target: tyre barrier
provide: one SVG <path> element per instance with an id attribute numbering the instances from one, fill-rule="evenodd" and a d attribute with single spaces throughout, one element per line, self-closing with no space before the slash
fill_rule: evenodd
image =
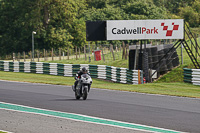
<path id="1" fill-rule="evenodd" d="M 28 73 L 45 74 L 62 76 L 75 77 L 76 73 L 82 69 L 84 67 L 86 67 L 88 70 L 92 78 L 95 78 L 107 80 L 119 83 L 130 84 L 136 84 L 140 83 L 138 81 L 144 78 L 142 76 L 142 71 L 134 70 L 130 70 L 126 68 L 120 68 L 111 66 L 101 65 L 78 64 L 62 64 L 54 63 L 34 62 L 14 62 L 4 61 L 0 61 L 0 71 L 15 72 L 23 72 Z M 138 75 L 141 75 L 140 79 L 139 77 L 138 79 Z"/>
<path id="2" fill-rule="evenodd" d="M 150 69 L 152 69 L 153 65 L 153 61 L 152 56 L 151 48 L 147 48 L 148 58 L 148 64 Z"/>
<path id="3" fill-rule="evenodd" d="M 148 59 L 149 69 L 157 70 L 158 73 L 157 74 L 158 76 L 166 73 L 170 70 L 171 70 L 179 65 L 179 58 L 175 48 L 174 48 L 169 52 L 168 52 L 173 46 L 173 44 L 157 45 L 151 46 L 153 45 L 150 44 L 146 45 L 146 50 L 148 54 Z M 142 60 L 143 58 L 143 53 L 139 53 L 140 51 L 140 47 L 138 47 L 135 45 L 130 45 L 129 48 L 129 69 L 138 69 L 144 70 L 144 65 L 139 65 L 142 64 L 143 64 L 144 60 Z M 135 53 L 137 48 L 138 52 L 138 54 L 137 58 L 135 58 Z M 142 47 L 142 51 L 144 52 L 144 44 Z M 161 57 L 163 59 L 160 61 Z M 166 57 L 162 57 L 166 55 Z M 135 61 L 136 63 L 136 65 L 135 65 Z M 136 68 L 133 67 L 136 66 L 136 67 Z M 135 60 L 136 59 L 136 61 Z"/>
<path id="4" fill-rule="evenodd" d="M 182 69 L 185 71 L 183 73 L 184 77 L 184 82 L 191 83 L 194 85 L 200 85 L 200 69 L 191 69 L 186 68 Z"/>
<path id="5" fill-rule="evenodd" d="M 167 67 L 166 63 L 166 59 L 164 58 L 165 59 L 161 59 L 163 60 L 159 62 L 159 66 L 161 66 L 159 70 L 157 71 L 160 72 L 164 72 L 168 70 Z M 159 52 L 158 50 L 158 60 L 159 60 L 163 57 L 164 53 L 164 50 L 160 50 Z"/>

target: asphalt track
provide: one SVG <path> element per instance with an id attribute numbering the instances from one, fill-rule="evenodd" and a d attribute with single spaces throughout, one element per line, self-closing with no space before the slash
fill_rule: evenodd
<path id="1" fill-rule="evenodd" d="M 153 95 L 134 93 L 127 92 L 113 91 L 101 89 L 92 89 L 87 100 L 86 101 L 80 100 L 75 100 L 74 95 L 70 87 L 53 85 L 22 83 L 14 82 L 0 81 L 0 101 L 5 102 L 23 105 L 39 108 L 80 114 L 115 120 L 140 124 L 157 127 L 164 128 L 186 132 L 196 133 L 200 133 L 200 99 L 188 98 L 165 96 L 157 95 Z"/>

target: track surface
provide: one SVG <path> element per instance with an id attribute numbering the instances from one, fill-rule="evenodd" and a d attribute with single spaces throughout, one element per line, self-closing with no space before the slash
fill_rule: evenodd
<path id="1" fill-rule="evenodd" d="M 45 116 L 34 114 L 25 113 L 12 111 L 8 110 L 0 110 L 1 117 L 0 122 L 0 128 L 13 133 L 134 133 L 147 133 L 141 131 L 126 129 L 103 125 L 88 123 L 71 120 Z"/>
<path id="2" fill-rule="evenodd" d="M 14 82 L 0 81 L 0 101 L 5 102 L 24 105 L 28 106 L 59 111 L 75 113 L 104 118 L 134 123 L 164 128 L 187 132 L 200 133 L 200 127 L 199 125 L 200 121 L 200 99 L 185 98 L 177 97 L 155 95 L 151 95 L 135 93 L 105 90 L 101 89 L 92 89 L 87 100 L 86 101 L 80 100 L 75 100 L 71 87 L 51 85 L 40 84 L 22 83 Z"/>

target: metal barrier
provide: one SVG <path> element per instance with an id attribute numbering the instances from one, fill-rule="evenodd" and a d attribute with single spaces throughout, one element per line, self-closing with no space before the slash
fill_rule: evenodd
<path id="1" fill-rule="evenodd" d="M 75 76 L 78 71 L 84 67 L 86 67 L 88 70 L 92 78 L 95 78 L 107 80 L 120 83 L 129 84 L 136 84 L 140 83 L 138 82 L 140 79 L 142 84 L 143 82 L 142 71 L 134 70 L 130 70 L 126 68 L 120 68 L 111 66 L 101 65 L 77 64 L 62 64 L 54 63 L 34 62 L 14 62 L 4 61 L 0 61 L 0 71 L 19 72 L 31 73 L 44 74 L 54 75 L 63 76 L 67 76 L 71 77 Z M 138 78 L 138 75 L 142 75 L 140 76 Z"/>
<path id="2" fill-rule="evenodd" d="M 191 69 L 185 68 L 183 69 L 184 71 L 184 82 L 192 83 L 192 84 L 196 85 L 200 85 L 200 69 Z"/>

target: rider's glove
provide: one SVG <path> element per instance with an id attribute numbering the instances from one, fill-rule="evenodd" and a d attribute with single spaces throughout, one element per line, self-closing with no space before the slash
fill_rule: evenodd
<path id="1" fill-rule="evenodd" d="M 78 74 L 76 74 L 75 79 L 76 81 L 78 78 Z"/>

